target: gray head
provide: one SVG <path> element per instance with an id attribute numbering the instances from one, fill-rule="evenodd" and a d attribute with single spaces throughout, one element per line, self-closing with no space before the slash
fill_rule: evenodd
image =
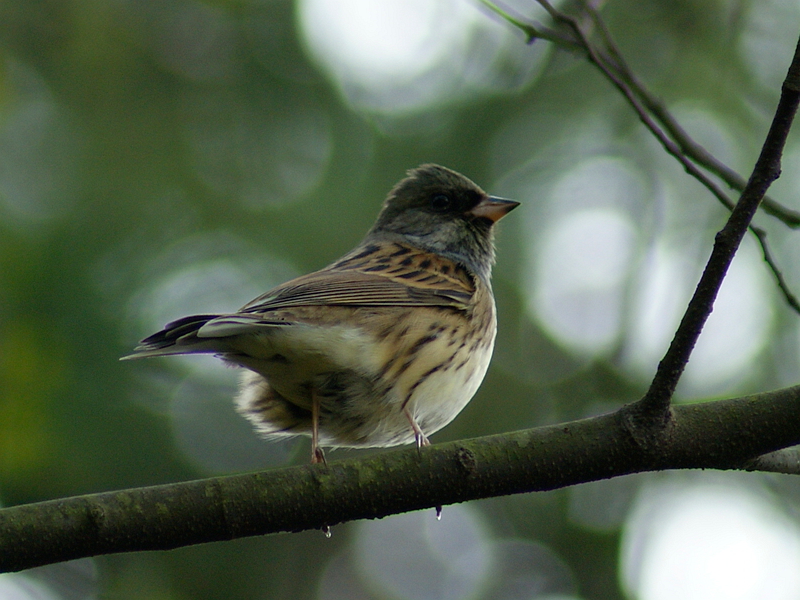
<path id="1" fill-rule="evenodd" d="M 399 182 L 388 195 L 375 224 L 367 235 L 367 240 L 381 240 L 406 241 L 422 249 L 445 256 L 465 266 L 488 283 L 494 261 L 493 227 L 496 222 L 520 203 L 491 197 L 467 177 L 439 165 L 425 164 L 408 172 L 408 177 Z"/>

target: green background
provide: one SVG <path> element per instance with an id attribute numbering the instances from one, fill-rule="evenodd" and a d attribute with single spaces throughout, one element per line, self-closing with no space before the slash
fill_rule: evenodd
<path id="1" fill-rule="evenodd" d="M 491 434 L 587 416 L 635 399 L 643 392 L 656 363 L 638 371 L 626 367 L 624 342 L 579 352 L 542 327 L 529 309 L 536 279 L 530 268 L 531 244 L 546 230 L 548 206 L 519 181 L 558 177 L 581 157 L 612 156 L 634 162 L 647 179 L 641 201 L 642 227 L 667 210 L 678 224 L 670 243 L 694 248 L 688 275 L 695 278 L 727 213 L 657 148 L 621 96 L 582 57 L 550 51 L 542 40 L 516 55 L 516 64 L 495 64 L 495 84 L 457 93 L 397 116 L 357 105 L 312 56 L 302 41 L 296 8 L 291 1 L 144 2 L 101 0 L 0 1 L 0 501 L 7 505 L 307 461 L 308 444 L 268 445 L 256 439 L 228 405 L 235 384 L 232 373 L 175 359 L 119 363 L 139 339 L 168 320 L 193 312 L 234 309 L 287 277 L 320 268 L 355 245 L 373 221 L 384 195 L 409 167 L 435 161 L 465 173 L 489 191 L 524 203 L 500 225 L 495 285 L 501 325 L 494 362 L 482 387 L 463 413 L 432 441 Z M 799 11 L 783 2 L 622 0 L 608 2 L 602 13 L 631 66 L 668 107 L 691 107 L 716 120 L 723 139 L 710 145 L 745 176 L 757 154 L 794 47 Z M 336 526 L 330 541 L 317 532 L 234 541 L 177 550 L 98 558 L 86 585 L 107 599 L 339 598 L 323 573 L 358 535 L 357 525 Z M 644 476 L 592 486 L 474 503 L 491 536 L 518 539 L 544 547 L 570 575 L 558 593 L 592 599 L 626 597 L 619 579 L 621 529 Z M 749 376 L 708 392 L 707 397 L 790 385 L 797 368 L 797 317 L 770 286 L 760 292 L 771 310 L 767 341 L 754 353 Z M 201 11 L 205 30 L 217 31 L 226 44 L 186 63 L 169 45 L 191 38 L 195 21 L 176 22 L 179 11 Z M 795 291 L 800 290 L 791 232 L 762 216 L 778 259 Z M 796 503 L 791 480 L 754 475 L 735 480 L 770 492 L 769 502 Z M 773 195 L 787 206 L 800 209 L 791 160 Z M 602 124 L 602 142 L 586 142 L 588 124 Z M 394 597 L 374 586 L 362 597 Z M 663 177 L 680 193 L 663 196 Z M 525 57 L 545 62 L 526 73 Z M 652 246 L 644 242 L 635 250 L 643 256 Z M 461 597 L 489 597 L 479 589 Z M 338 450 L 331 459 L 358 455 Z"/>

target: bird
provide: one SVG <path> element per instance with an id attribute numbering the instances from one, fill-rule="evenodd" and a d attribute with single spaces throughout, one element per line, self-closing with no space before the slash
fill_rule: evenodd
<path id="1" fill-rule="evenodd" d="M 230 365 L 244 368 L 234 405 L 267 440 L 302 435 L 311 437 L 311 463 L 326 462 L 323 447 L 386 447 L 415 443 L 418 449 L 429 444 L 429 436 L 451 422 L 473 397 L 488 370 L 496 335 L 496 311 L 490 275 L 495 261 L 494 230 L 497 222 L 520 203 L 489 195 L 464 175 L 434 163 L 413 168 L 388 194 L 373 226 L 356 248 L 323 269 L 283 283 L 232 313 L 191 315 L 169 323 L 164 329 L 146 338 L 125 359 L 201 353 L 214 354 Z"/>

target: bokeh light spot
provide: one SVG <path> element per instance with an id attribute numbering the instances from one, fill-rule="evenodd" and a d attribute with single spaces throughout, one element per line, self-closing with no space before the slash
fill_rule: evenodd
<path id="1" fill-rule="evenodd" d="M 531 81 L 538 73 L 548 50 L 541 45 L 529 46 L 522 44 L 507 25 L 488 18 L 473 3 L 457 0 L 300 0 L 298 7 L 299 26 L 309 53 L 340 88 L 348 101 L 357 108 L 386 114 L 412 111 L 469 97 L 479 90 L 514 89 Z"/>
<path id="2" fill-rule="evenodd" d="M 292 100 L 290 106 L 264 89 L 257 99 L 223 90 L 211 90 L 189 94 L 184 105 L 185 129 L 197 175 L 216 192 L 236 197 L 246 208 L 258 210 L 268 206 L 281 205 L 301 199 L 316 187 L 325 173 L 331 155 L 333 143 L 329 120 L 324 112 L 313 102 Z"/>
<path id="3" fill-rule="evenodd" d="M 689 275 L 695 273 L 697 269 L 686 256 L 682 256 L 677 248 L 657 241 L 640 262 L 639 268 L 633 279 L 633 296 L 629 313 L 627 338 L 623 355 L 623 362 L 627 368 L 644 378 L 652 377 L 656 365 L 668 347 L 691 292 Z"/>
<path id="4" fill-rule="evenodd" d="M 615 343 L 620 332 L 622 300 L 625 280 L 636 245 L 636 232 L 634 226 L 623 212 L 612 209 L 593 209 L 575 213 L 561 218 L 546 231 L 536 252 L 536 275 L 535 292 L 531 297 L 532 309 L 543 329 L 567 347 L 580 352 L 594 353 L 606 350 Z"/>
<path id="5" fill-rule="evenodd" d="M 146 283 L 131 296 L 127 303 L 127 322 L 134 335 L 139 336 L 154 332 L 173 320 L 191 314 L 226 313 L 235 311 L 257 296 L 297 274 L 295 270 L 277 257 L 267 255 L 239 239 L 224 233 L 210 232 L 182 239 L 153 258 L 145 278 Z"/>
<path id="6" fill-rule="evenodd" d="M 632 597 L 642 600 L 789 600 L 800 596 L 800 530 L 750 478 L 747 487 L 729 482 L 692 483 L 681 477 L 643 488 L 625 527 L 621 555 L 621 575 L 624 586 Z"/>
<path id="7" fill-rule="evenodd" d="M 66 111 L 55 99 L 44 80 L 24 63 L 9 61 L 6 65 L 7 82 L 16 96 L 16 100 L 0 108 L 0 215 L 5 215 L 4 223 L 28 226 L 42 224 L 65 216 L 75 203 L 79 183 L 77 171 L 84 146 L 82 137 Z"/>
<path id="8" fill-rule="evenodd" d="M 208 3 L 194 0 L 122 0 L 130 23 L 140 35 L 144 46 L 149 49 L 156 60 L 162 67 L 191 81 L 206 82 L 228 80 L 238 69 L 236 53 L 238 41 L 236 23 L 225 11 Z"/>
<path id="9" fill-rule="evenodd" d="M 786 2 L 782 0 L 763 0 L 747 8 L 739 41 L 739 53 L 743 61 L 750 69 L 751 76 L 766 89 L 777 93 L 786 75 L 791 56 L 785 52 L 785 48 L 794 46 L 800 21 L 800 5 L 795 2 Z"/>
<path id="10" fill-rule="evenodd" d="M 442 521 L 437 521 L 432 510 L 402 514 L 381 520 L 362 523 L 357 532 L 357 560 L 359 569 L 371 588 L 379 590 L 381 594 L 404 600 L 456 600 L 474 597 L 484 584 L 491 565 L 489 540 L 476 510 L 466 505 L 447 506 Z"/>

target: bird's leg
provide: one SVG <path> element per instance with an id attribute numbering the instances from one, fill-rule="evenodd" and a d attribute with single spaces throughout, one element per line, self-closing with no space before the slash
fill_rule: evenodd
<path id="1" fill-rule="evenodd" d="M 409 422 L 414 432 L 417 449 L 420 450 L 424 446 L 430 445 L 430 441 L 418 425 L 407 405 L 403 407 L 403 411 Z"/>
<path id="2" fill-rule="evenodd" d="M 323 451 L 319 444 L 319 426 L 320 400 L 316 391 L 312 389 L 312 425 L 311 448 L 311 464 L 317 464 L 322 463 L 327 466 L 327 462 Z"/>
<path id="3" fill-rule="evenodd" d="M 425 435 L 417 423 L 407 405 L 403 407 L 404 413 L 409 421 L 414 432 L 417 449 L 420 451 L 422 447 L 430 445 L 430 441 Z M 437 520 L 441 520 L 442 510 L 442 506 L 438 505 L 435 507 Z"/>
<path id="4" fill-rule="evenodd" d="M 312 389 L 312 427 L 311 450 L 311 464 L 317 464 L 322 463 L 327 466 L 327 462 L 323 451 L 319 444 L 319 423 L 320 401 L 316 391 Z M 323 525 L 321 529 L 326 538 L 331 538 L 331 528 L 327 525 Z"/>

